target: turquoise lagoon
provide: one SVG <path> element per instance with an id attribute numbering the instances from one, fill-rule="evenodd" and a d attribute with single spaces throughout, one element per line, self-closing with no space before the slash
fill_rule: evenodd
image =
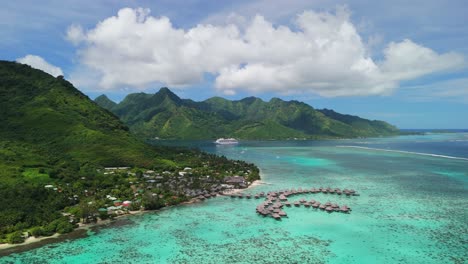
<path id="1" fill-rule="evenodd" d="M 289 217 L 279 221 L 257 215 L 254 210 L 259 200 L 235 199 L 228 197 L 220 197 L 196 204 L 179 206 L 126 218 L 126 224 L 99 229 L 85 238 L 51 244 L 26 252 L 10 255 L 1 259 L 0 263 L 466 263 L 468 259 L 468 190 L 468 133 L 451 133 L 393 137 L 389 138 L 325 141 L 243 142 L 237 146 L 217 146 L 208 142 L 187 142 L 183 143 L 235 159 L 241 159 L 256 163 L 261 168 L 263 184 L 245 191 L 251 193 L 289 188 L 334 187 L 356 189 L 361 196 L 350 197 L 322 194 L 307 194 L 291 197 L 292 200 L 303 198 L 347 204 L 354 210 L 349 214 L 334 213 L 330 214 L 310 208 L 284 208 Z"/>

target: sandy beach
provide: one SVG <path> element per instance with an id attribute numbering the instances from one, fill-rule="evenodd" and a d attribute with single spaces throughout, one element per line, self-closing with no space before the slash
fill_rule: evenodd
<path id="1" fill-rule="evenodd" d="M 260 185 L 269 184 L 265 182 L 260 180 L 257 180 L 253 182 L 247 188 L 241 189 L 230 189 L 223 192 L 226 195 L 234 194 L 246 191 Z"/>

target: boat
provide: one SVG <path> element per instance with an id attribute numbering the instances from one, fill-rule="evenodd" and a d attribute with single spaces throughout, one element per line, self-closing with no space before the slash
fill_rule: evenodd
<path id="1" fill-rule="evenodd" d="M 236 139 L 232 138 L 220 138 L 215 141 L 216 144 L 225 145 L 233 144 L 237 144 L 239 143 Z"/>

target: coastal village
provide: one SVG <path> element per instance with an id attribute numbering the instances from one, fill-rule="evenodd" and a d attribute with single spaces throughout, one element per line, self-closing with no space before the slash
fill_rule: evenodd
<path id="1" fill-rule="evenodd" d="M 187 201 L 201 201 L 221 195 L 242 199 L 264 199 L 256 208 L 256 212 L 263 216 L 268 216 L 278 220 L 288 216 L 282 208 L 292 206 L 318 209 L 330 213 L 334 212 L 351 213 L 351 208 L 345 204 L 341 206 L 330 201 L 323 203 L 313 199 L 309 201 L 303 198 L 295 201 L 289 201 L 288 198 L 302 194 L 314 194 L 319 193 L 342 196 L 360 196 L 355 190 L 325 187 L 302 188 L 286 190 L 278 190 L 253 194 L 246 194 L 234 191 L 247 188 L 252 182 L 248 180 L 251 176 L 252 170 L 239 171 L 242 176 L 234 174 L 228 170 L 224 173 L 230 176 L 218 177 L 207 175 L 201 176 L 197 171 L 189 167 L 176 171 L 137 170 L 127 167 L 105 167 L 102 175 L 127 175 L 128 179 L 139 179 L 127 181 L 132 192 L 130 198 L 128 194 L 121 195 L 118 189 L 113 189 L 100 200 L 88 202 L 89 208 L 95 208 L 86 215 L 81 215 L 82 223 L 96 222 L 98 218 L 105 219 L 127 214 L 133 211 L 153 210 Z M 53 185 L 47 185 L 43 187 L 54 191 L 61 192 L 60 188 Z M 96 190 L 84 190 L 84 196 L 97 195 Z M 65 213 L 73 222 L 80 218 L 76 215 L 69 213 Z M 79 195 L 75 194 L 69 199 L 78 199 Z"/>
<path id="2" fill-rule="evenodd" d="M 199 168 L 184 167 L 178 170 L 153 170 L 125 167 L 106 167 L 98 170 L 97 173 L 112 180 L 117 179 L 114 186 L 106 188 L 96 188 L 89 182 L 93 179 L 82 178 L 72 186 L 46 184 L 44 188 L 53 192 L 61 193 L 66 192 L 69 200 L 73 200 L 77 205 L 65 209 L 64 215 L 70 217 L 71 222 L 84 224 L 95 222 L 99 219 L 105 219 L 127 214 L 133 211 L 155 210 L 167 206 L 174 205 L 192 200 L 202 200 L 222 194 L 226 191 L 234 189 L 242 189 L 248 187 L 254 180 L 258 179 L 258 170 L 255 166 L 238 160 L 236 170 L 219 170 L 205 164 Z"/>

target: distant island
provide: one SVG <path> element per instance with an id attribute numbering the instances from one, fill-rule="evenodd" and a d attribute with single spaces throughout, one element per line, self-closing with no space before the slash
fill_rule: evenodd
<path id="1" fill-rule="evenodd" d="M 248 97 L 241 100 L 233 101 L 218 97 L 214 97 L 201 102 L 180 98 L 170 90 L 164 87 L 154 94 L 139 93 L 129 94 L 124 100 L 117 104 L 104 95 L 99 96 L 94 100 L 97 104 L 115 114 L 129 127 L 132 132 L 141 138 L 148 139 L 158 138 L 165 139 L 189 139 L 193 140 L 208 139 L 214 139 L 222 137 L 232 137 L 240 139 L 263 140 L 318 139 L 388 136 L 400 134 L 399 129 L 383 121 L 369 120 L 356 116 L 341 114 L 329 109 L 318 110 L 305 103 L 297 101 L 285 101 L 275 97 L 268 102 L 256 97 Z"/>
<path id="2" fill-rule="evenodd" d="M 259 178 L 259 170 L 255 165 L 242 161 L 236 161 L 195 150 L 150 146 L 131 134 L 128 127 L 110 112 L 100 107 L 61 76 L 56 78 L 44 72 L 16 62 L 0 61 L 0 155 L 0 202 L 0 243 L 21 243 L 29 236 L 39 237 L 71 232 L 78 224 L 89 223 L 134 211 L 156 209 L 194 199 L 205 199 L 216 195 L 226 189 L 244 188 Z"/>

